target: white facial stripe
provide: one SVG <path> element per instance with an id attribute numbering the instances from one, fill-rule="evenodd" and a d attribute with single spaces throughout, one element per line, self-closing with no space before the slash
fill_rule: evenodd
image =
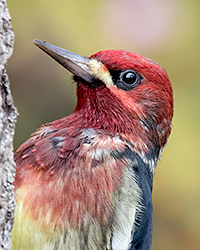
<path id="1" fill-rule="evenodd" d="M 114 85 L 113 84 L 112 78 L 109 71 L 108 70 L 102 63 L 97 61 L 98 60 L 92 59 L 91 58 L 89 66 L 91 71 L 90 73 L 97 78 L 103 82 L 108 88 Z"/>

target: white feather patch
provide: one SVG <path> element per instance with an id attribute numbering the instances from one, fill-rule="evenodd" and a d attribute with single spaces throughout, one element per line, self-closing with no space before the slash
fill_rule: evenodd
<path id="1" fill-rule="evenodd" d="M 124 175 L 124 179 L 123 184 L 118 193 L 114 198 L 116 206 L 116 211 L 114 220 L 115 222 L 113 228 L 112 249 L 115 250 L 125 250 L 129 249 L 130 244 L 132 240 L 132 236 L 134 231 L 135 223 L 135 217 L 136 211 L 139 211 L 141 206 L 140 204 L 141 198 L 141 191 L 135 180 L 135 176 L 133 171 L 130 166 L 130 168 L 126 168 Z"/>

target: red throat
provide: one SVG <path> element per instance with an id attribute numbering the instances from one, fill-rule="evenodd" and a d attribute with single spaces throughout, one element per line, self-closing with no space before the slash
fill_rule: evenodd
<path id="1" fill-rule="evenodd" d="M 67 118 L 67 123 L 71 123 L 72 129 L 77 128 L 81 129 L 86 128 L 91 128 L 105 131 L 113 135 L 120 134 L 120 136 L 124 137 L 124 140 L 128 140 L 132 142 L 135 147 L 135 150 L 139 152 L 143 151 L 147 152 L 148 149 L 152 148 L 152 140 L 159 140 L 157 139 L 158 135 L 155 128 L 151 128 L 149 131 L 150 134 L 146 133 L 144 124 L 140 118 L 141 114 L 136 111 L 134 112 L 126 107 L 126 103 L 128 100 L 118 98 L 111 90 L 104 85 L 98 87 L 93 89 L 86 85 L 78 82 L 77 87 L 77 105 L 73 113 Z M 148 119 L 143 113 L 143 120 Z M 168 133 L 171 133 L 168 130 L 166 137 L 168 137 Z M 169 126 L 166 123 L 165 126 Z"/>

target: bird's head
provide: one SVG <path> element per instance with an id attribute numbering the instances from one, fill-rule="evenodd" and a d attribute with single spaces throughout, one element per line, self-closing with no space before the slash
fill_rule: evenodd
<path id="1" fill-rule="evenodd" d="M 131 141 L 138 150 L 147 151 L 153 147 L 161 149 L 166 143 L 168 137 L 171 131 L 171 124 L 173 113 L 173 99 L 172 88 L 167 74 L 163 68 L 153 61 L 140 55 L 120 50 L 111 50 L 101 51 L 93 55 L 89 58 L 78 55 L 66 50 L 47 43 L 35 40 L 34 43 L 71 72 L 74 74 L 74 79 L 77 83 L 77 105 L 72 115 L 73 119 L 77 119 L 77 123 L 84 128 L 104 129 L 106 131 L 117 134 L 125 135 L 127 139 Z"/>

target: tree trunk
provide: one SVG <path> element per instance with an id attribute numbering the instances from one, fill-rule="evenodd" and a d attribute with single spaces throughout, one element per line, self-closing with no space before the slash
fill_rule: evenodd
<path id="1" fill-rule="evenodd" d="M 14 37 L 14 33 L 12 29 L 11 23 L 11 19 L 6 5 L 6 0 L 0 0 L 0 250 L 2 249 L 6 250 L 11 249 L 11 231 L 14 219 L 14 210 L 15 206 L 14 199 L 14 191 L 12 183 L 13 183 L 15 170 L 15 166 L 13 158 L 13 139 L 16 119 L 17 115 L 17 111 L 14 105 L 9 86 L 9 81 L 8 77 L 6 73 L 6 64 L 8 59 L 11 55 L 13 50 Z"/>

